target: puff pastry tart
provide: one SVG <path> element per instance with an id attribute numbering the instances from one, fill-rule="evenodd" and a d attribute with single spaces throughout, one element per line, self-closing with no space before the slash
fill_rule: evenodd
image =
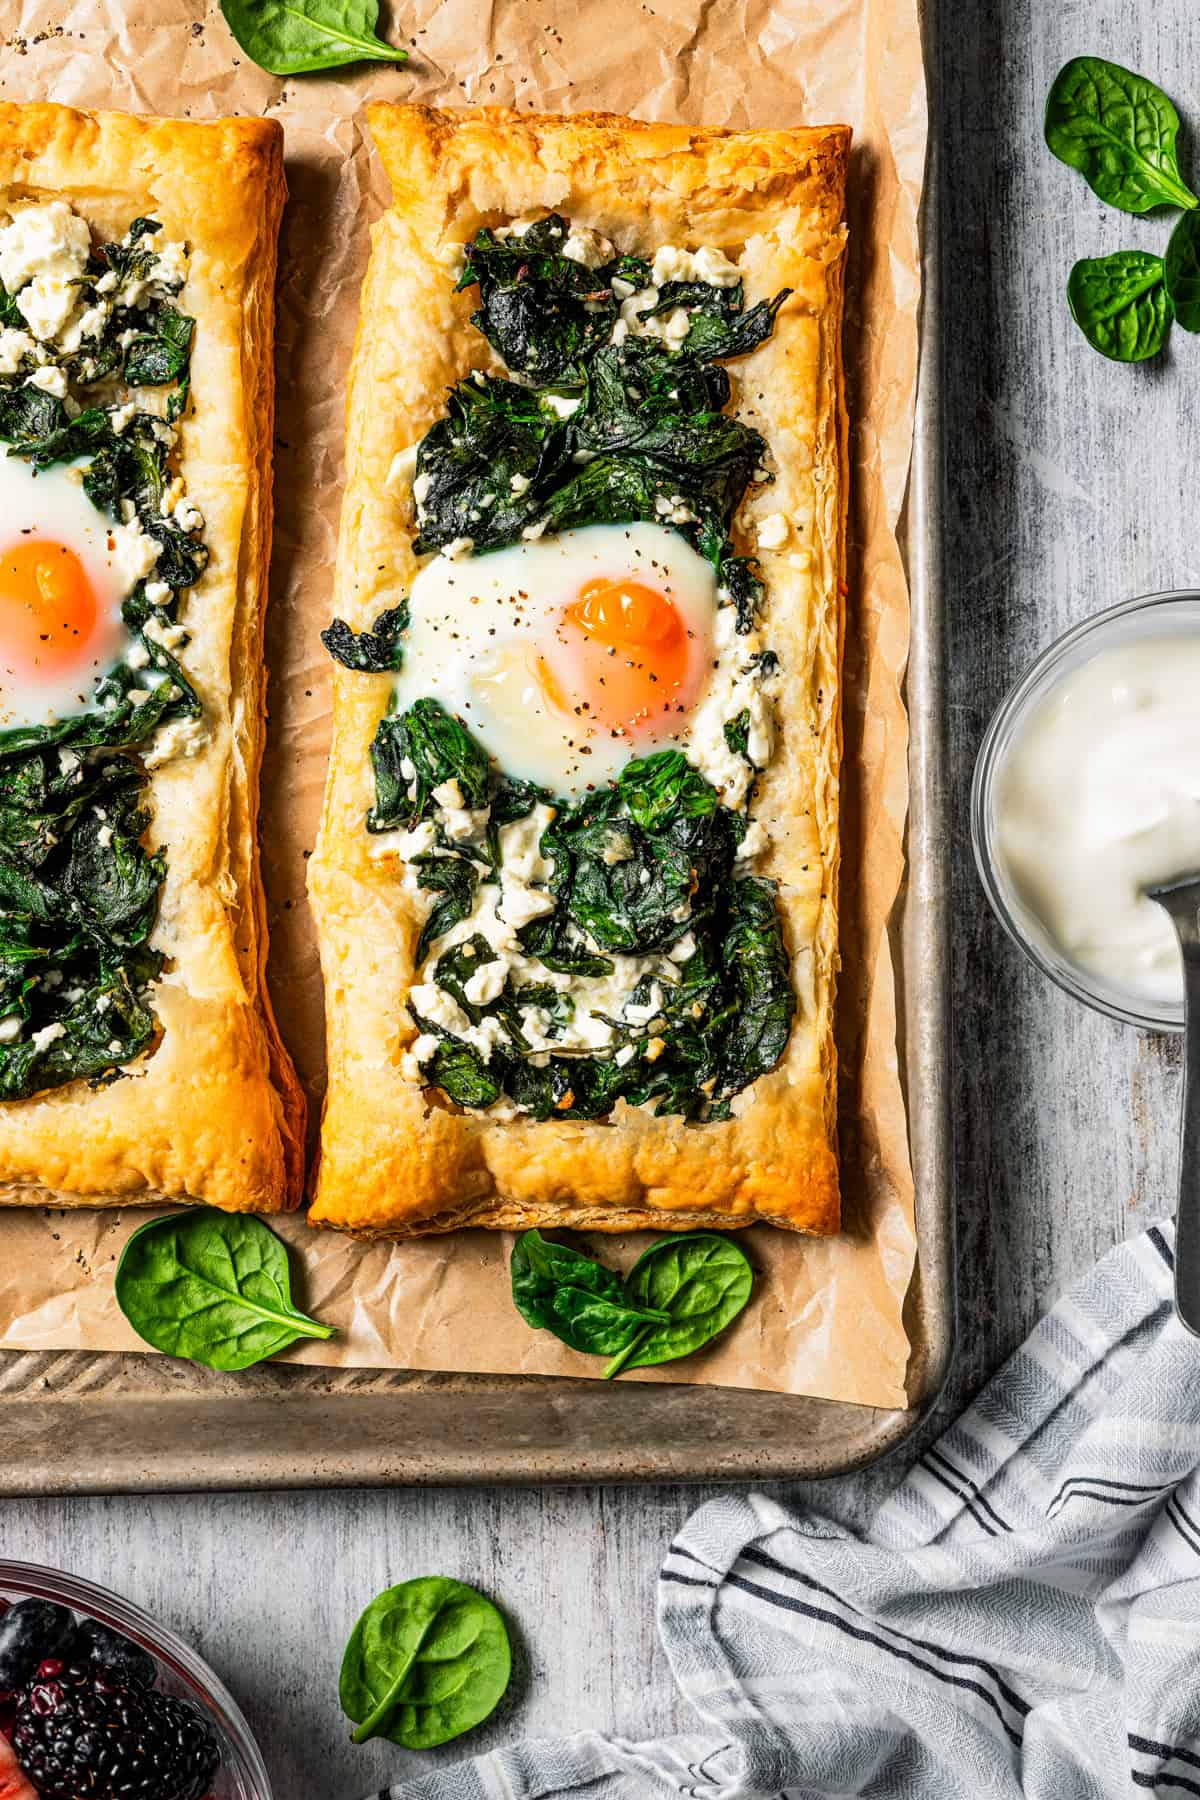
<path id="1" fill-rule="evenodd" d="M 733 1228 L 758 1220 L 817 1234 L 839 1227 L 833 1022 L 846 449 L 840 349 L 847 128 L 740 133 L 641 124 L 604 114 L 559 118 L 376 105 L 369 118 L 395 197 L 375 231 L 353 367 L 335 621 L 324 637 L 335 660 L 335 723 L 323 822 L 310 873 L 326 983 L 330 1076 L 312 1221 L 361 1233 L 407 1235 L 464 1227 Z"/>
<path id="2" fill-rule="evenodd" d="M 264 724 L 263 611 L 270 540 L 273 290 L 277 234 L 285 190 L 280 127 L 264 121 L 175 122 L 43 105 L 6 105 L 0 120 L 0 1203 L 74 1205 L 176 1201 L 269 1212 L 296 1204 L 302 1182 L 303 1099 L 272 1019 L 263 979 L 267 940 L 256 843 L 258 779 Z"/>

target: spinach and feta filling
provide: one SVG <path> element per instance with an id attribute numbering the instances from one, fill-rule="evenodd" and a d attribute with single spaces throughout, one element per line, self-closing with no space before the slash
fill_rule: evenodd
<path id="1" fill-rule="evenodd" d="M 180 600 L 205 569 L 204 520 L 176 468 L 176 422 L 186 407 L 194 320 L 175 305 L 189 267 L 186 245 L 162 241 L 159 221 L 137 218 L 118 242 L 95 242 L 87 222 L 62 200 L 22 206 L 0 228 L 0 442 L 0 663 L 0 1098 L 19 1098 L 78 1079 L 108 1081 L 155 1040 L 152 988 L 165 960 L 151 942 L 166 865 L 164 853 L 146 849 L 148 771 L 173 756 L 194 754 L 206 738 L 201 703 L 177 656 L 189 639 L 176 617 Z"/>
<path id="2" fill-rule="evenodd" d="M 625 759 L 610 778 L 556 789 L 502 769 L 465 717 L 429 691 L 392 707 L 371 745 L 376 800 L 365 823 L 382 855 L 398 853 L 424 919 L 407 1009 L 418 1032 L 405 1066 L 456 1104 L 496 1115 L 598 1119 L 621 1099 L 700 1122 L 729 1116 L 732 1097 L 778 1063 L 787 1044 L 796 1005 L 775 889 L 749 868 L 763 835 L 751 815 L 756 778 L 774 749 L 773 700 L 780 674 L 754 561 L 734 551 L 732 519 L 751 485 L 769 480 L 763 436 L 727 410 L 732 385 L 719 360 L 745 354 L 770 335 L 787 291 L 746 310 L 739 272 L 719 251 L 663 248 L 652 261 L 617 254 L 605 240 L 554 215 L 526 226 L 480 231 L 467 248 L 459 287 L 479 289 L 473 321 L 507 368 L 504 376 L 474 372 L 449 393 L 446 414 L 392 469 L 391 486 L 411 485 L 419 552 L 482 568 L 486 552 L 586 535 L 584 527 L 649 525 L 683 540 L 709 570 L 713 660 L 706 693 L 665 747 Z M 337 620 L 324 638 L 334 658 L 355 671 L 403 671 L 420 584 L 358 635 Z M 518 616 L 529 596 L 517 586 L 512 603 Z"/>

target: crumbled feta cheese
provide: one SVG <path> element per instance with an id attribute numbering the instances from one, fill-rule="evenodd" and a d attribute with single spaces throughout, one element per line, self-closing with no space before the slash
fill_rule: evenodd
<path id="1" fill-rule="evenodd" d="M 194 533 L 203 529 L 205 522 L 201 509 L 191 500 L 184 496 L 175 499 L 173 507 L 174 522 L 185 532 Z"/>
<path id="2" fill-rule="evenodd" d="M 7 375 L 17 373 L 24 358 L 33 356 L 36 349 L 35 341 L 27 332 L 13 328 L 2 328 L 0 332 L 0 375 Z"/>
<path id="3" fill-rule="evenodd" d="M 415 443 L 393 456 L 385 482 L 389 491 L 400 492 L 413 486 L 416 469 L 419 445 Z M 426 485 L 429 477 L 425 477 Z"/>
<path id="4" fill-rule="evenodd" d="M 58 753 L 58 763 L 60 774 L 69 775 L 75 772 L 81 765 L 81 759 L 75 752 L 69 749 L 59 748 Z"/>
<path id="5" fill-rule="evenodd" d="M 446 810 L 463 808 L 465 803 L 460 783 L 457 778 L 451 778 L 437 785 L 432 791 L 432 797 L 437 805 Z"/>
<path id="6" fill-rule="evenodd" d="M 625 1067 L 636 1056 L 636 1047 L 632 1045 L 625 1045 L 616 1052 L 613 1059 L 618 1067 Z"/>
<path id="7" fill-rule="evenodd" d="M 620 302 L 629 298 L 637 291 L 636 284 L 621 277 L 617 276 L 612 278 L 610 285 L 613 296 Z"/>
<path id="8" fill-rule="evenodd" d="M 60 1022 L 54 1022 L 33 1033 L 30 1040 L 36 1052 L 40 1053 L 66 1035 L 66 1027 Z"/>
<path id="9" fill-rule="evenodd" d="M 628 1001 L 624 1008 L 624 1018 L 631 1024 L 646 1024 L 661 1012 L 663 996 L 661 985 L 657 982 L 651 982 L 648 1000 L 644 1003 Z"/>
<path id="10" fill-rule="evenodd" d="M 736 636 L 734 609 L 725 607 L 717 612 L 717 666 L 704 699 L 694 713 L 685 752 L 689 760 L 719 792 L 725 805 L 735 809 L 742 805 L 754 778 L 754 770 L 766 767 L 774 748 L 773 704 L 779 689 L 778 671 L 766 673 L 753 658 L 762 645 L 759 633 Z M 749 760 L 731 749 L 725 737 L 725 723 L 737 720 L 744 711 L 748 716 L 747 753 Z"/>
<path id="11" fill-rule="evenodd" d="M 511 476 L 509 485 L 512 493 L 516 496 L 520 496 L 527 492 L 531 485 L 530 479 L 518 471 Z"/>
<path id="12" fill-rule="evenodd" d="M 110 825 L 104 824 L 97 833 L 97 842 L 101 848 L 106 848 L 110 846 L 113 838 L 113 829 Z"/>
<path id="13" fill-rule="evenodd" d="M 74 312 L 58 334 L 57 342 L 61 351 L 71 354 L 77 353 L 85 339 L 99 337 L 103 331 L 111 310 L 107 303 L 100 301 L 93 305 Z"/>
<path id="14" fill-rule="evenodd" d="M 540 397 L 540 403 L 547 408 L 560 420 L 564 421 L 572 417 L 582 404 L 582 397 L 566 397 L 550 393 L 543 393 Z"/>
<path id="15" fill-rule="evenodd" d="M 552 912 L 556 903 L 553 895 L 544 890 L 532 887 L 521 881 L 512 878 L 502 866 L 501 875 L 502 894 L 498 909 L 499 916 L 516 930 L 532 920 Z"/>
<path id="16" fill-rule="evenodd" d="M 655 510 L 658 517 L 672 523 L 679 524 L 697 522 L 698 515 L 688 506 L 684 497 L 679 495 L 668 497 L 660 495 L 655 498 Z"/>
<path id="17" fill-rule="evenodd" d="M 185 244 L 172 240 L 160 244 L 156 241 L 156 260 L 151 279 L 158 285 L 169 288 L 177 293 L 187 279 L 190 254 Z"/>
<path id="18" fill-rule="evenodd" d="M 64 369 L 54 366 L 44 366 L 36 369 L 27 378 L 27 383 L 60 399 L 64 399 L 68 391 L 67 377 Z"/>
<path id="19" fill-rule="evenodd" d="M 449 541 L 441 547 L 441 555 L 450 560 L 458 560 L 468 557 L 474 549 L 474 540 L 467 536 L 461 536 Z"/>
<path id="20" fill-rule="evenodd" d="M 408 1003 L 410 1011 L 433 1024 L 462 1037 L 470 1028 L 470 1021 L 451 994 L 431 979 L 416 984 L 409 990 Z"/>
<path id="21" fill-rule="evenodd" d="M 522 529 L 522 538 L 527 541 L 538 541 L 548 528 L 549 520 L 543 519 Z"/>
<path id="22" fill-rule="evenodd" d="M 52 339 L 75 309 L 79 290 L 72 284 L 83 275 L 90 251 L 90 232 L 87 224 L 65 201 L 58 200 L 22 207 L 0 231 L 0 282 L 16 302 L 36 338 Z"/>
<path id="23" fill-rule="evenodd" d="M 540 838 L 556 816 L 556 808 L 539 802 L 528 815 L 501 828 L 499 836 L 502 869 L 516 879 L 528 883 L 546 882 L 553 872 L 553 859 L 545 858 L 540 849 Z"/>
<path id="24" fill-rule="evenodd" d="M 704 246 L 693 252 L 673 246 L 661 246 L 655 253 L 652 268 L 652 280 L 658 288 L 670 281 L 698 281 L 717 288 L 733 287 L 741 281 L 741 274 L 736 265 L 730 261 L 720 249 L 712 246 Z"/>
<path id="25" fill-rule="evenodd" d="M 108 409 L 111 428 L 115 435 L 122 435 L 135 416 L 138 410 L 137 403 L 132 401 Z"/>
<path id="26" fill-rule="evenodd" d="M 502 992 L 506 979 L 506 969 L 500 959 L 496 958 L 482 965 L 465 983 L 464 992 L 468 1001 L 477 1006 L 487 1005 Z"/>
<path id="27" fill-rule="evenodd" d="M 200 754 L 209 738 L 203 719 L 187 718 L 170 722 L 160 728 L 152 743 L 143 751 L 142 760 L 147 770 L 153 770 L 174 759 L 188 759 Z"/>
<path id="28" fill-rule="evenodd" d="M 21 1015 L 13 1013 L 0 1018 L 0 1042 L 7 1043 L 14 1042 L 22 1037 L 24 1022 Z"/>
<path id="29" fill-rule="evenodd" d="M 130 644 L 126 656 L 126 664 L 130 669 L 139 670 L 148 667 L 151 660 L 149 652 L 141 641 L 135 639 Z"/>
<path id="30" fill-rule="evenodd" d="M 134 706 L 140 706 L 150 699 L 152 690 L 138 687 L 133 687 L 127 690 L 126 697 Z"/>
<path id="31" fill-rule="evenodd" d="M 634 853 L 632 841 L 626 833 L 615 829 L 606 840 L 602 856 L 603 863 L 608 866 L 613 866 L 631 859 Z"/>
<path id="32" fill-rule="evenodd" d="M 759 549 L 780 549 L 787 541 L 790 534 L 790 523 L 783 513 L 775 512 L 762 517 L 758 522 L 756 537 Z"/>
<path id="33" fill-rule="evenodd" d="M 608 239 L 587 227 L 573 226 L 562 249 L 563 256 L 589 269 L 594 269 L 612 260 L 616 253 L 613 245 Z"/>
<path id="34" fill-rule="evenodd" d="M 128 590 L 151 572 L 156 565 L 162 548 L 161 543 L 144 532 L 136 517 L 128 517 L 124 522 L 109 529 L 117 572 Z"/>
<path id="35" fill-rule="evenodd" d="M 179 625 L 162 626 L 157 619 L 152 618 L 147 620 L 142 629 L 145 637 L 169 652 L 173 652 L 188 641 L 188 632 Z M 171 590 L 164 583 L 148 582 L 144 590 L 147 599 L 152 604 L 160 604 L 169 594 Z M 165 590 L 160 597 L 151 591 L 160 588 Z"/>
<path id="36" fill-rule="evenodd" d="M 412 483 L 412 492 L 414 501 L 418 509 L 422 507 L 427 496 L 431 482 L 431 478 L 426 472 L 417 476 Z"/>

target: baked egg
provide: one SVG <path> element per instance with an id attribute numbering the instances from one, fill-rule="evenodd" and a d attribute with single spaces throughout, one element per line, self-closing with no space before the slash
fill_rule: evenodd
<path id="1" fill-rule="evenodd" d="M 89 500 L 80 485 L 79 472 L 60 465 L 39 471 L 17 456 L 0 456 L 0 729 L 18 725 L 48 725 L 87 708 L 96 679 L 123 656 L 131 638 L 121 616 L 121 601 L 131 588 L 130 528 L 112 526 Z M 137 533 L 141 545 L 158 548 Z"/>
<path id="2" fill-rule="evenodd" d="M 629 758 L 682 740 L 712 675 L 717 597 L 714 569 L 674 530 L 651 523 L 591 525 L 476 556 L 441 553 L 422 569 L 412 585 L 403 667 L 396 680 L 399 710 L 428 695 L 460 717 L 502 769 L 567 797 L 612 780 Z"/>

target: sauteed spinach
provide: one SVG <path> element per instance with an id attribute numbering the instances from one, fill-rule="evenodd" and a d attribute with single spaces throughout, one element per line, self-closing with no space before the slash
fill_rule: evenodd
<path id="1" fill-rule="evenodd" d="M 796 1005 L 773 886 L 736 864 L 747 822 L 676 749 L 631 760 L 615 782 L 570 802 L 502 774 L 462 722 L 428 696 L 382 720 L 371 748 L 376 793 L 367 829 L 424 834 L 405 854 L 416 881 L 433 899 L 416 952 L 426 979 L 450 999 L 458 1031 L 411 999 L 423 1078 L 459 1105 L 482 1109 L 504 1101 L 537 1118 L 597 1119 L 622 1098 L 699 1121 L 728 1117 L 732 1096 L 775 1065 L 785 1049 Z M 473 321 L 506 365 L 507 375 L 473 374 L 449 392 L 446 412 L 416 448 L 417 553 L 465 545 L 476 554 L 575 526 L 644 520 L 675 528 L 714 568 L 720 604 L 734 606 L 738 633 L 753 629 L 763 593 L 752 560 L 734 554 L 731 520 L 751 482 L 769 480 L 763 436 L 728 411 L 732 383 L 716 359 L 744 354 L 770 335 L 787 290 L 745 311 L 742 285 L 671 279 L 656 287 L 649 262 L 617 255 L 593 268 L 564 254 L 569 222 L 555 213 L 512 236 L 482 229 L 468 247 L 459 287 L 479 289 Z M 488 886 L 503 882 L 501 831 L 541 807 L 536 848 L 551 871 L 536 914 L 518 928 L 520 970 L 506 965 L 502 981 L 473 981 L 498 955 L 482 932 L 437 946 L 475 913 Z M 668 958 L 669 980 L 644 974 L 610 1017 L 602 1047 L 555 1047 L 568 1032 L 576 997 L 555 976 L 604 981 L 621 957 Z M 379 672 L 402 666 L 407 600 L 357 635 L 340 619 L 323 636 L 328 649 L 346 668 Z M 748 760 L 750 720 L 744 713 L 725 729 L 730 750 Z M 446 795 L 459 813 L 485 822 L 478 830 L 449 832 Z M 527 1021 L 533 1008 L 542 1022 L 535 1041 Z M 671 329 L 646 333 L 644 321 L 660 319 Z M 769 650 L 758 657 L 768 674 L 777 661 Z M 528 980 L 530 962 L 546 979 Z"/>
<path id="2" fill-rule="evenodd" d="M 135 581 L 121 609 L 131 644 L 127 659 L 100 678 L 85 709 L 49 724 L 16 724 L 0 731 L 0 1098 L 14 1099 L 82 1077 L 104 1082 L 152 1042 L 157 1028 L 148 993 L 164 960 L 150 945 L 166 866 L 164 854 L 144 847 L 146 771 L 138 756 L 164 722 L 198 718 L 201 703 L 171 649 L 187 639 L 174 622 L 179 593 L 199 580 L 208 560 L 196 520 L 173 515 L 169 462 L 174 420 L 186 403 L 193 321 L 163 298 L 163 285 L 146 290 L 159 223 L 138 218 L 122 241 L 92 248 L 77 301 L 106 313 L 102 327 L 70 353 L 46 339 L 36 348 L 40 366 L 63 371 L 63 395 L 29 384 L 32 349 L 14 372 L 0 377 L 0 442 L 37 470 L 85 457 L 82 488 L 101 514 L 124 530 L 136 526 L 159 547 L 151 575 Z M 132 407 L 82 403 L 101 383 L 116 380 L 135 393 Z M 15 332 L 26 326 L 15 297 L 0 289 L 0 324 Z M 164 407 L 140 409 L 136 389 L 148 385 L 167 390 Z"/>

